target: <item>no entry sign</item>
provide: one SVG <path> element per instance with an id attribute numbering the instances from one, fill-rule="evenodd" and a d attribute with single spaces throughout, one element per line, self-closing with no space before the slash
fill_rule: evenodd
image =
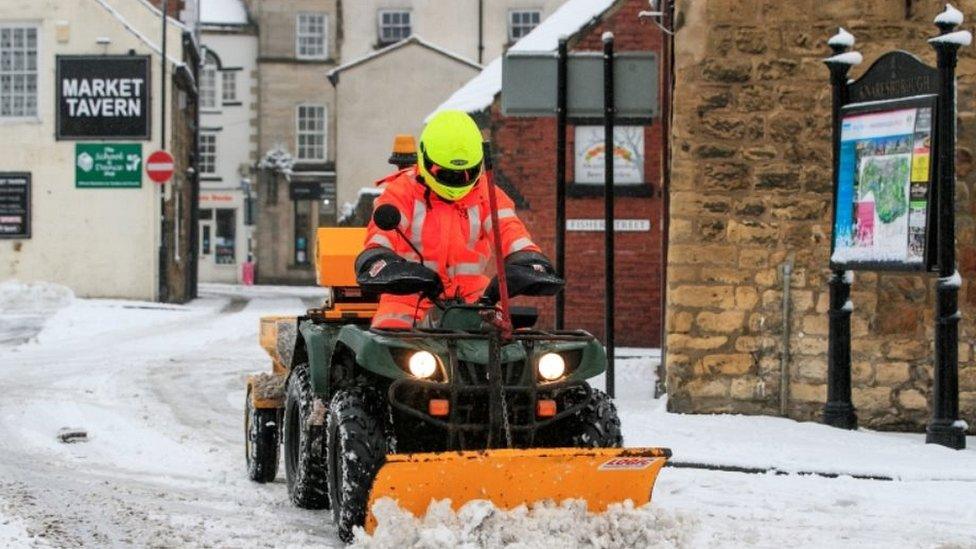
<path id="1" fill-rule="evenodd" d="M 152 153 L 146 160 L 146 170 L 148 175 L 151 180 L 159 184 L 166 183 L 172 176 L 174 172 L 174 160 L 171 154 L 166 151 L 160 150 Z"/>

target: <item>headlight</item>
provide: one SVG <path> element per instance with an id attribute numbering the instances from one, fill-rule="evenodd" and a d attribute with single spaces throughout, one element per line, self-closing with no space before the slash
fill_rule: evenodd
<path id="1" fill-rule="evenodd" d="M 418 378 L 426 378 L 430 377 L 435 373 L 437 366 L 437 361 L 433 354 L 427 351 L 419 351 L 410 356 L 408 363 L 409 370 L 411 374 Z"/>
<path id="2" fill-rule="evenodd" d="M 553 381 L 563 376 L 566 370 L 566 365 L 563 357 L 555 353 L 547 353 L 540 358 L 538 365 L 538 370 L 540 377 L 547 381 Z"/>

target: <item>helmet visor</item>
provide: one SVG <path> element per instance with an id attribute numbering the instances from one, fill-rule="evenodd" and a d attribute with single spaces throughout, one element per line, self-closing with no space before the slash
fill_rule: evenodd
<path id="1" fill-rule="evenodd" d="M 440 183 L 446 186 L 460 188 L 466 187 L 474 184 L 481 173 L 482 166 L 482 162 L 479 162 L 475 165 L 469 168 L 459 170 L 447 168 L 436 163 L 429 157 L 423 147 L 421 147 L 423 158 L 424 168 L 429 173 Z"/>

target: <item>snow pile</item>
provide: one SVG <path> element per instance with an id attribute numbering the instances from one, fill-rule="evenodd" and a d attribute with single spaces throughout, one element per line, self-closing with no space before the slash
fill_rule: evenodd
<path id="1" fill-rule="evenodd" d="M 929 39 L 929 43 L 944 43 L 953 44 L 964 47 L 969 46 L 972 42 L 972 34 L 968 31 L 957 31 L 951 33 L 945 34 Z"/>
<path id="2" fill-rule="evenodd" d="M 34 547 L 48 547 L 49 545 L 31 534 L 20 519 L 11 517 L 0 513 L 0 546 L 10 549 Z"/>
<path id="3" fill-rule="evenodd" d="M 56 284 L 43 282 L 25 283 L 14 280 L 9 280 L 0 283 L 0 313 L 36 313 L 41 314 L 55 311 L 70 304 L 74 298 L 73 292 L 67 287 Z"/>
<path id="4" fill-rule="evenodd" d="M 508 511 L 500 510 L 487 500 L 472 500 L 455 512 L 449 500 L 432 501 L 425 516 L 418 519 L 389 498 L 381 498 L 372 508 L 379 524 L 371 537 L 358 528 L 353 548 L 374 549 L 503 547 L 511 549 L 542 547 L 605 548 L 652 547 L 684 547 L 689 545 L 697 525 L 694 519 L 647 505 L 637 508 L 629 501 L 611 506 L 605 513 L 589 514 L 584 500 L 567 500 L 558 505 L 552 502 L 537 503 L 530 508 L 520 506 Z"/>
<path id="5" fill-rule="evenodd" d="M 950 4 L 947 3 L 944 11 L 937 15 L 934 21 L 938 25 L 942 24 L 956 26 L 961 25 L 964 21 L 963 13 Z"/>
<path id="6" fill-rule="evenodd" d="M 359 189 L 356 202 L 345 202 L 340 208 L 338 223 L 340 225 L 346 225 L 353 222 L 358 209 L 364 208 L 365 210 L 372 211 L 372 201 L 383 192 L 383 188 L 379 187 L 363 187 Z M 364 203 L 364 198 L 369 198 L 368 209 Z M 367 216 L 369 212 L 365 212 Z"/>
<path id="7" fill-rule="evenodd" d="M 835 63 L 854 66 L 858 65 L 863 61 L 863 57 L 861 53 L 855 51 L 853 52 L 845 52 L 825 59 L 826 62 L 831 63 Z"/>
<path id="8" fill-rule="evenodd" d="M 519 52 L 543 52 L 556 50 L 560 38 L 574 34 L 590 21 L 599 16 L 613 4 L 615 0 L 567 0 L 564 4 L 536 27 L 527 35 L 514 44 L 508 51 Z M 486 66 L 483 71 L 458 90 L 435 110 L 457 109 L 467 112 L 480 111 L 490 106 L 502 86 L 502 57 L 500 56 Z"/>
<path id="9" fill-rule="evenodd" d="M 828 45 L 832 47 L 837 46 L 847 47 L 849 48 L 853 46 L 855 42 L 855 37 L 845 29 L 843 27 L 839 27 L 837 33 L 828 40 Z"/>
<path id="10" fill-rule="evenodd" d="M 267 169 L 277 173 L 281 173 L 287 176 L 291 175 L 294 164 L 294 159 L 290 153 L 281 146 L 275 146 L 267 152 L 258 164 L 258 169 Z"/>

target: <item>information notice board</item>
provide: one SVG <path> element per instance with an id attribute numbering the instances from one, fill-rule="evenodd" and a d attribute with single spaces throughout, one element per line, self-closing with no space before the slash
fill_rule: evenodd
<path id="1" fill-rule="evenodd" d="M 20 173 L 0 172 L 0 239 L 25 239 L 30 238 L 31 173 Z"/>
<path id="2" fill-rule="evenodd" d="M 924 96 L 904 100 L 853 105 L 844 109 L 842 116 L 831 264 L 834 269 L 877 269 L 915 271 L 929 268 L 927 251 L 933 167 L 933 116 L 935 112 L 935 96 Z"/>

